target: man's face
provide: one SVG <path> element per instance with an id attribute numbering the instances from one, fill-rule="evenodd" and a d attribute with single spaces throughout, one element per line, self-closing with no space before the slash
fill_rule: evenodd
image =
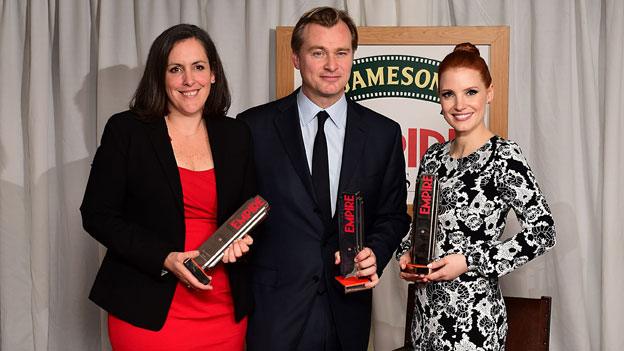
<path id="1" fill-rule="evenodd" d="M 302 89 L 304 94 L 317 105 L 324 108 L 333 105 L 344 93 L 344 89 L 349 78 L 354 54 L 351 45 L 351 34 L 345 22 L 340 21 L 335 25 L 329 28 L 316 24 L 308 24 L 303 31 L 303 43 L 298 53 L 292 53 L 293 65 L 299 70 L 302 78 Z"/>

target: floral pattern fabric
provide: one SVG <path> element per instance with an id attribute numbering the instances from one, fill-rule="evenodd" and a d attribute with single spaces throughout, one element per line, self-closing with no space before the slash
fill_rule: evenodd
<path id="1" fill-rule="evenodd" d="M 494 136 L 474 153 L 459 159 L 450 158 L 450 142 L 432 145 L 425 154 L 418 172 L 438 175 L 440 189 L 436 254 L 437 259 L 455 253 L 463 254 L 467 260 L 468 272 L 451 281 L 440 282 L 418 285 L 412 330 L 415 350 L 504 350 L 507 329 L 505 305 L 498 284 L 498 278 L 510 272 L 553 247 L 555 243 L 555 229 L 550 210 L 520 149 L 516 143 Z M 505 227 L 506 218 L 510 208 L 514 211 L 523 230 L 503 242 L 499 240 Z M 409 249 L 410 242 L 404 240 L 398 253 L 398 257 Z"/>

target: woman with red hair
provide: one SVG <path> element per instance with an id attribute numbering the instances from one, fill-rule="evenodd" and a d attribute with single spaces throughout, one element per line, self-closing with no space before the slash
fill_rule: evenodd
<path id="1" fill-rule="evenodd" d="M 456 139 L 431 146 L 421 160 L 419 174 L 434 174 L 438 176 L 440 190 L 437 232 L 436 260 L 429 265 L 430 273 L 426 275 L 401 272 L 401 278 L 417 283 L 416 301 L 412 329 L 415 350 L 504 350 L 507 329 L 505 304 L 498 284 L 499 278 L 552 248 L 555 243 L 554 223 L 550 210 L 531 170 L 518 145 L 495 134 L 486 127 L 485 120 L 486 107 L 493 99 L 494 89 L 488 67 L 475 46 L 468 42 L 456 46 L 453 52 L 446 56 L 439 67 L 439 94 L 443 117 L 455 131 Z M 504 241 L 500 241 L 509 209 L 514 211 L 523 230 Z M 408 250 L 411 243 L 405 241 L 399 251 L 400 266 L 403 270 L 411 260 Z"/>

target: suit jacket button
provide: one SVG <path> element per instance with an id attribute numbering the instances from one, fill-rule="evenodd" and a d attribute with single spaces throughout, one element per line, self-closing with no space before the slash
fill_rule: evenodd
<path id="1" fill-rule="evenodd" d="M 312 277 L 313 282 L 318 283 L 320 279 L 319 276 L 315 275 Z"/>

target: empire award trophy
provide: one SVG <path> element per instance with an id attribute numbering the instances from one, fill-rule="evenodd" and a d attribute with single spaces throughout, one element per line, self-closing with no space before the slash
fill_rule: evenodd
<path id="1" fill-rule="evenodd" d="M 354 261 L 355 257 L 364 248 L 363 239 L 363 227 L 364 223 L 363 216 L 363 198 L 359 192 L 343 192 L 338 198 L 339 220 L 339 229 L 338 233 L 340 257 L 340 276 L 334 277 L 338 282 L 344 286 L 345 293 L 349 293 L 366 289 L 365 284 L 371 281 L 367 278 L 360 278 L 356 276 L 357 268 Z"/>
<path id="2" fill-rule="evenodd" d="M 187 258 L 184 262 L 185 267 L 203 284 L 208 284 L 210 279 L 204 270 L 213 267 L 222 259 L 225 249 L 236 240 L 241 238 L 268 216 L 269 205 L 261 196 L 255 196 L 247 201 L 223 224 L 198 248 L 200 255 L 194 258 Z"/>
<path id="3" fill-rule="evenodd" d="M 438 200 L 439 193 L 437 176 L 430 174 L 422 174 L 418 180 L 413 207 L 413 213 L 411 235 L 411 263 L 407 265 L 405 270 L 411 273 L 422 274 L 429 274 L 430 272 L 427 266 L 435 257 L 437 222 Z"/>

